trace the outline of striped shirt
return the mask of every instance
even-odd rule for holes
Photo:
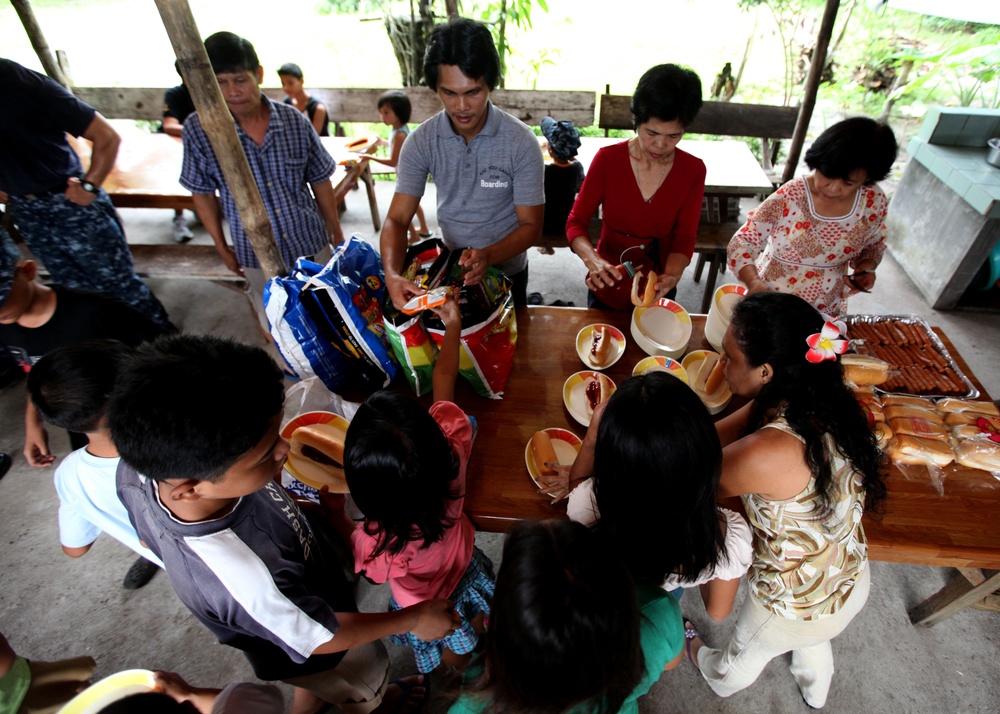
[[[329,233],[308,185],[329,180],[336,168],[335,162],[323,146],[309,121],[296,109],[262,96],[261,101],[271,112],[263,144],[259,146],[236,122],[236,130],[262,198],[279,249],[287,266],[292,266],[298,257],[314,255],[329,244]],[[260,267],[243,227],[235,202],[207,136],[195,112],[184,121],[183,135],[184,153],[180,184],[195,194],[214,194],[217,190],[221,196],[223,214],[228,224],[237,258],[243,267]]]

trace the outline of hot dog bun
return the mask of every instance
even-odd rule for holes
[[[608,333],[606,326],[602,325],[595,328],[592,334],[591,350],[588,356],[588,361],[594,366],[599,367],[605,364],[610,356],[611,348],[611,338]]]
[[[889,372],[891,365],[879,359],[865,355],[855,354],[845,354],[840,357],[845,379],[859,386],[866,385],[879,385],[889,380]]]
[[[641,297],[639,293],[640,282],[643,275],[643,271],[639,270],[634,275],[633,280],[631,298],[633,305],[640,307],[647,307],[653,304],[656,299],[656,291],[655,287],[657,276],[656,272],[652,270],[648,272],[644,290]]]
[[[891,458],[898,463],[920,465],[936,464],[943,467],[954,461],[955,455],[948,442],[905,435],[897,434],[889,447],[888,452]]]
[[[293,466],[307,478],[316,473],[322,474],[321,480],[328,480],[331,476],[341,480],[345,479],[343,467],[344,455],[344,431],[329,424],[316,424],[300,427],[291,434],[289,459],[293,461]]]
[[[588,382],[585,388],[585,397],[584,405],[588,416],[592,416],[597,405],[606,400],[611,396],[612,389],[610,379],[602,374],[596,374],[595,377]]]
[[[540,476],[551,476],[556,474],[556,471],[550,467],[546,466],[547,463],[558,463],[558,459],[553,447],[549,434],[543,431],[538,431],[532,437],[530,443],[530,450],[537,470]]]

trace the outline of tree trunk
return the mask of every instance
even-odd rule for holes
[[[271,224],[267,215],[259,189],[254,179],[235,128],[234,121],[220,90],[187,0],[154,0],[178,60],[182,76],[189,89],[200,121],[218,159],[225,179],[233,195],[247,237],[266,277],[286,274],[286,267],[282,256],[276,245]]]
[[[419,18],[414,14],[412,0],[411,1],[409,16],[385,14],[384,25],[400,69],[401,86],[421,86],[424,82],[423,62],[427,41],[434,27],[434,17],[431,5],[432,0],[419,0]]]
[[[22,23],[34,49],[47,75],[64,87],[70,88],[70,83],[62,71],[51,50],[33,13],[29,0],[11,0],[14,7]]]
[[[908,59],[903,61],[900,71],[897,73],[892,86],[889,92],[889,97],[881,114],[878,121],[885,123],[888,122],[889,116],[896,100],[893,96],[896,91],[907,83],[909,74],[914,64],[914,60]]]
[[[815,106],[819,83],[826,61],[828,48],[839,5],[839,0],[827,0],[805,86],[803,100],[789,149],[788,156],[782,176],[782,184],[791,179],[797,166],[810,120]]]

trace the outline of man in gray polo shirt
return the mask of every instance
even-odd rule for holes
[[[459,263],[468,269],[464,283],[471,285],[480,281],[489,266],[496,266],[513,280],[515,305],[526,305],[527,259],[525,251],[541,237],[544,208],[543,161],[537,138],[525,124],[491,104],[488,97],[500,79],[499,57],[488,29],[478,22],[459,17],[434,29],[427,47],[424,70],[427,85],[439,95],[445,109],[416,128],[404,142],[397,169],[397,186],[379,239],[387,286],[397,308],[424,291],[400,275],[404,267],[407,231],[425,189],[427,174],[433,177],[437,190],[437,220],[449,250],[464,249]]]

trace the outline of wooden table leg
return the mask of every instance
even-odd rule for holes
[[[716,282],[720,266],[726,259],[726,255],[724,250],[717,250],[712,252],[708,261],[708,270],[705,283],[703,298],[701,306],[701,312],[707,315],[716,287]]]
[[[961,575],[953,579],[939,591],[914,607],[908,612],[912,625],[929,626],[949,617],[984,598],[1000,588],[1000,571],[989,571],[983,570],[983,582],[977,585],[970,582],[965,576]]]
[[[365,167],[361,172],[359,177],[364,183],[366,187],[374,229],[377,233],[381,227],[380,217],[377,202],[373,177],[369,166],[370,162],[365,162]]]

